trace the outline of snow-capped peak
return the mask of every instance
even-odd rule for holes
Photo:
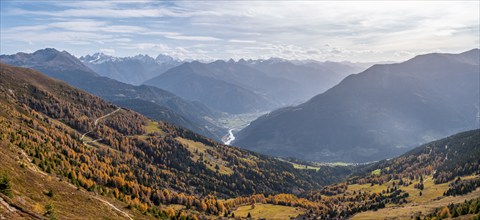
[[[174,58],[170,56],[162,54],[160,54],[156,57],[155,61],[158,63],[170,63],[179,62],[181,61],[177,58]]]
[[[80,60],[85,63],[90,63],[97,64],[109,61],[114,61],[118,58],[104,54],[105,53],[96,53],[92,55],[88,55],[80,57]]]
[[[179,59],[171,57],[167,55],[160,54],[155,59],[146,54],[139,54],[132,57],[116,57],[104,54],[105,53],[97,52],[99,53],[95,53],[92,55],[88,55],[80,57],[80,60],[85,63],[98,64],[100,64],[106,62],[119,62],[132,60],[136,60],[145,63],[160,63],[158,64],[167,63],[177,63],[181,62]]]

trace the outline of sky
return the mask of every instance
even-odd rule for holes
[[[100,52],[115,56],[133,56],[137,54],[146,54],[156,57],[159,53],[185,59],[211,60],[218,59],[266,59],[272,57],[301,60],[369,62],[382,61],[401,61],[422,53],[437,52],[456,53],[479,47],[480,1],[427,1],[423,2],[405,1],[336,1],[208,1],[204,2],[192,1],[83,1],[19,1],[1,0],[1,11],[0,54],[13,54],[17,52],[29,52],[48,47],[65,50],[74,55],[79,56]]]

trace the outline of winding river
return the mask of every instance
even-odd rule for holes
[[[235,129],[229,129],[229,135],[224,143],[224,144],[229,145],[230,145],[233,140],[235,140],[235,135],[234,137],[233,130]]]

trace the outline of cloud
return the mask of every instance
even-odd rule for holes
[[[39,31],[50,32],[58,30],[65,31],[88,32],[94,32],[117,33],[137,33],[149,30],[141,26],[123,25],[112,25],[110,22],[93,20],[91,19],[74,19],[69,21],[53,22],[40,25],[24,26],[20,26],[14,27],[4,31],[8,32]]]
[[[19,9],[14,10],[11,14],[18,15],[38,15],[56,17],[64,17],[87,18],[131,18],[154,17],[169,17],[171,16],[176,17],[189,16],[166,9],[120,9],[98,8],[80,8],[78,9],[68,9],[54,12],[50,11],[33,11],[29,10]]]
[[[101,52],[107,55],[113,55],[115,54],[115,50],[110,48],[101,48],[100,51]]]
[[[163,54],[182,59],[193,59],[194,55],[194,53],[182,47],[171,47],[165,44],[157,43],[139,43],[129,44],[123,43],[118,47],[121,49],[133,50],[137,52],[137,53],[154,54]]]
[[[231,39],[229,40],[228,41],[228,42],[235,43],[243,43],[252,44],[258,42],[254,40],[243,40],[235,39]]]
[[[97,33],[77,32],[71,31],[58,31],[56,32],[18,32],[12,33],[10,32],[6,33],[2,33],[2,39],[8,41],[18,41],[38,43],[47,42],[63,42],[76,43],[82,41],[82,42],[95,41],[102,41],[107,42],[114,37],[110,35],[101,34]]]
[[[1,14],[2,22],[1,42],[2,52],[14,52],[37,46],[54,46],[58,44],[84,52],[88,51],[95,52],[100,48],[115,48],[115,54],[127,56],[140,50],[151,53],[163,52],[186,57],[217,58],[227,58],[240,56],[254,58],[278,56],[289,59],[324,59],[361,61],[392,60],[406,59],[418,53],[439,50],[459,52],[479,45],[478,35],[480,23],[478,9],[480,5],[478,1],[463,2],[429,1],[424,2],[376,1],[372,2],[284,1],[277,2],[259,1],[160,2],[147,0],[142,2],[124,1],[75,1],[71,2],[51,1],[36,1],[34,8],[32,1],[2,2]],[[81,48],[74,45],[85,45]]]
[[[168,34],[163,37],[165,37],[171,39],[180,40],[197,41],[218,41],[222,39],[220,39],[215,37],[207,36],[189,36],[178,34]]]

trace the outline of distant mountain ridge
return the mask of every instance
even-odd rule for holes
[[[293,91],[286,91],[286,93],[297,93],[296,99],[287,100],[288,104],[297,103],[300,101],[304,102],[314,96],[323,92],[337,84],[348,75],[358,73],[366,69],[365,65],[343,62],[334,62],[328,61],[324,62],[314,61],[292,61],[276,58],[271,58],[267,60],[254,60],[244,61],[245,65],[249,66],[262,72],[271,77],[275,77],[294,82],[291,86]],[[239,61],[240,64],[243,61]]]
[[[185,63],[169,70],[163,74],[148,81],[145,84],[168,90],[184,98],[192,100],[197,100],[224,112],[235,113],[242,113],[260,111],[267,111],[279,106],[258,91],[252,91],[252,89],[246,88],[244,84],[240,85],[238,83],[240,79],[236,78],[246,76],[253,80],[255,79],[250,77],[256,73],[251,73],[253,70],[245,66],[244,71],[239,72],[238,65],[229,65],[222,61],[218,61],[208,64],[204,64],[197,61],[189,63]]]
[[[402,63],[394,64],[375,65],[361,73],[349,76],[336,86],[298,106],[283,108],[263,116],[253,122],[237,134],[233,144],[262,153],[279,156],[292,156],[307,160],[360,162],[373,161],[395,156],[418,144],[461,131],[478,128],[479,102],[479,50],[475,49],[459,54],[431,54],[421,55]]]
[[[134,56],[124,57],[118,57],[110,55],[105,54],[101,52],[98,52],[91,55],[88,55],[82,56],[78,59],[84,63],[95,64],[100,64],[106,62],[119,62],[131,60],[137,60],[146,63],[150,62],[154,62],[159,64],[168,63],[177,63],[182,62],[180,59],[176,58],[166,55],[160,54],[155,58],[152,57],[146,54],[139,54]]]
[[[99,75],[86,66],[72,55],[65,51],[61,52],[53,48],[46,48],[44,49],[38,50],[33,53],[19,53],[12,55],[0,55],[0,61],[11,65],[18,66],[28,67],[38,69],[46,69],[51,70],[51,76],[57,78],[63,77],[63,80],[74,81],[79,80],[84,77],[98,77]],[[73,72],[76,74],[67,75],[60,73],[63,72]]]
[[[111,56],[101,53],[94,53],[96,54],[83,56],[79,58],[85,65],[101,75],[129,84],[138,85],[145,81],[161,74],[171,68],[179,65],[182,63],[179,59],[160,54],[155,58],[145,55],[140,54],[132,57],[117,57]]]
[[[346,76],[364,69],[360,67],[338,63],[327,69],[322,63],[307,63],[311,66],[296,64],[286,60],[273,58],[268,60],[247,60],[242,59],[237,62],[231,60],[227,61],[219,60],[208,63],[202,63],[195,61],[177,66],[154,78],[145,82],[145,84],[168,90],[184,98],[192,100],[198,100],[222,111],[233,113],[243,113],[269,111],[280,107],[302,102],[333,86]]]
[[[8,63],[19,66],[24,65],[28,65],[33,67],[46,66],[60,70],[72,69],[73,70],[81,70],[89,73],[90,75],[97,76],[97,74],[93,72],[80,61],[66,51],[59,51],[53,48],[46,48],[44,49],[38,50],[33,53],[26,53],[20,52],[16,54],[12,55],[1,55],[1,59],[3,63]]]
[[[51,48],[39,50],[31,54],[23,53],[19,53],[12,55],[0,55],[0,62],[6,63],[11,65],[32,68],[50,76],[65,81],[71,85],[84,90],[114,103],[127,105],[127,100],[143,100],[144,102],[136,101],[137,104],[147,104],[155,109],[164,111],[154,112],[150,109],[144,114],[154,119],[166,121],[191,130],[214,139],[219,140],[227,132],[225,128],[218,127],[207,120],[206,118],[216,118],[221,113],[197,102],[186,101],[171,93],[158,88],[143,85],[141,86],[135,86],[117,81],[112,79],[100,76],[76,58],[65,51],[61,52]],[[138,111],[148,109],[143,105],[129,105],[127,106]]]

